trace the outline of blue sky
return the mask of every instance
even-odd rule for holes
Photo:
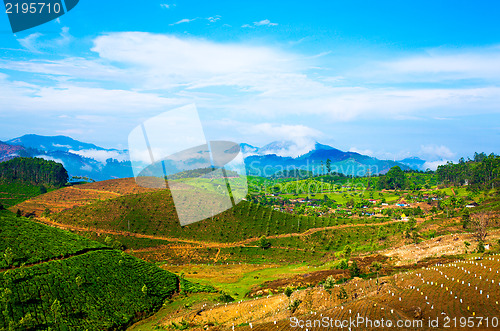
[[[238,1],[105,1],[81,0],[77,7],[57,20],[15,35],[11,33],[6,14],[0,15],[0,139],[5,140],[28,133],[51,135],[62,134],[106,147],[127,148],[127,134],[142,121],[170,109],[192,103],[197,104],[208,139],[227,139],[259,146],[275,140],[291,140],[306,151],[315,140],[346,150],[357,151],[381,158],[398,159],[409,156],[420,156],[433,164],[472,155],[474,151],[499,152],[500,123],[500,4],[495,1],[308,1],[253,1],[245,3]]]

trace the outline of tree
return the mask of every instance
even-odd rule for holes
[[[107,236],[104,241],[107,246],[112,246],[113,240],[110,236]]]
[[[464,241],[465,250],[465,254],[469,253],[468,252],[468,248],[470,245],[471,244],[467,241]]]
[[[330,174],[331,172],[331,160],[329,159],[326,160],[326,165],[327,173]]]
[[[405,187],[406,178],[404,173],[399,166],[394,166],[389,170],[385,176],[385,177],[387,184],[387,188],[397,189],[401,189]]]
[[[487,234],[487,229],[489,225],[490,220],[492,217],[491,212],[480,212],[471,215],[471,219],[470,222],[472,227],[474,231],[474,237],[479,241],[483,243],[485,239],[488,233]]]
[[[219,301],[224,303],[233,302],[234,300],[234,298],[230,295],[225,292],[221,292],[220,296],[216,299]]]
[[[267,248],[271,247],[271,243],[265,236],[261,236],[259,240],[259,247],[263,249],[269,249]]]
[[[477,247],[477,253],[484,253],[485,251],[485,247],[483,242],[481,241],[479,241]]]
[[[297,310],[300,305],[302,301],[297,299],[293,301],[288,307],[288,309],[292,312],[290,313],[294,313]]]
[[[470,222],[470,213],[468,208],[465,208],[462,214],[462,226],[465,230],[467,228]]]
[[[348,259],[350,258],[352,252],[352,248],[348,245],[347,244],[344,248],[343,253],[345,258]]]
[[[378,285],[379,283],[378,276],[379,278],[379,271],[380,271],[382,267],[381,263],[374,261],[371,265],[371,269],[376,271],[377,277],[377,282],[376,280],[377,288],[377,295],[379,291]]]
[[[63,186],[68,180],[68,175],[62,164],[52,161],[48,161],[41,158],[35,158],[19,157],[8,161],[0,163],[0,180],[6,180],[10,182],[22,182],[37,185],[41,184],[58,187]]]
[[[350,273],[351,277],[356,277],[360,276],[361,272],[360,267],[359,269],[358,265],[356,261],[353,261],[353,262],[349,268]]]
[[[339,264],[338,268],[344,270],[348,269],[349,266],[348,265],[347,261],[344,259],[342,259]]]
[[[331,275],[327,277],[323,285],[324,288],[329,292],[335,285],[335,277],[332,275]]]
[[[40,194],[44,194],[47,193],[47,188],[43,185],[41,185],[40,188]]]
[[[284,291],[285,296],[288,298],[290,298],[293,292],[293,289],[291,287],[287,286]]]

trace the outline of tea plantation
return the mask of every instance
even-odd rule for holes
[[[311,228],[325,227],[345,224],[345,220],[341,219],[325,217],[301,216],[277,211],[271,208],[245,201],[241,202],[233,208],[211,218],[182,227],[178,221],[171,195],[167,190],[124,196],[103,201],[98,201],[88,205],[67,209],[59,213],[51,215],[52,219],[59,223],[81,226],[87,228],[130,232],[142,234],[164,236],[182,239],[190,239],[213,242],[233,242],[251,238],[257,238],[263,235],[275,235],[304,232]],[[350,224],[383,222],[387,220],[365,218],[348,220]]]
[[[4,213],[0,219],[1,243],[0,268],[0,330],[96,330],[121,329],[135,321],[155,311],[173,294],[179,290],[179,280],[177,276],[156,266],[116,250],[112,250],[98,243],[65,231],[44,226],[24,218]]]

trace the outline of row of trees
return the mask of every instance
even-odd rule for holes
[[[436,172],[439,180],[445,183],[457,185],[462,185],[467,184],[477,188],[500,187],[500,156],[493,154],[493,153],[487,156],[485,153],[475,153],[474,158],[465,161],[462,157],[457,164],[449,162],[445,165],[439,166]]]
[[[60,187],[67,183],[68,179],[68,173],[62,164],[53,161],[49,161],[39,158],[25,158],[21,157],[0,163],[0,181],[9,182],[22,182],[37,185],[45,184],[49,186]]]

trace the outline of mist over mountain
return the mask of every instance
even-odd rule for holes
[[[311,172],[314,174],[325,174],[329,172],[337,172],[345,175],[362,176],[370,174],[374,175],[386,173],[390,168],[396,165],[400,166],[404,170],[410,170],[412,167],[399,162],[387,160],[381,160],[354,152],[345,152],[330,146],[315,142],[314,146],[305,153],[296,157],[286,156],[291,154],[290,149],[296,147],[294,142],[285,142],[284,141],[271,143],[261,148],[253,147],[254,149],[251,153],[247,153],[245,159],[248,174],[251,175],[269,177],[277,172],[297,169]],[[244,154],[247,147],[242,148]],[[329,160],[329,167],[327,167],[327,160]],[[279,153],[272,153],[277,150]]]
[[[66,136],[44,136],[33,134],[29,134],[9,140],[0,148],[0,160],[4,161],[9,158],[21,156],[34,157],[39,157],[47,160],[51,160],[62,164],[68,172],[69,176],[87,177],[97,181],[115,178],[133,177],[133,174],[126,150],[108,149],[89,143],[79,141]]]
[[[280,171],[298,169],[308,171],[315,174],[324,174],[330,171],[356,176],[383,174],[396,164],[404,170],[414,169],[422,170],[425,161],[418,158],[409,158],[399,161],[383,160],[353,152],[345,152],[330,146],[318,143],[308,144],[301,146],[292,141],[274,141],[262,147],[258,147],[243,143],[239,145],[244,156],[248,175],[269,177]],[[133,177],[133,173],[127,150],[108,149],[90,143],[82,142],[66,136],[44,136],[29,134],[0,143],[0,161],[5,161],[20,156],[39,157],[61,163],[67,170],[70,176],[86,177],[96,180],[103,180],[117,178]],[[326,160],[330,160],[328,169]]]
[[[409,157],[411,158],[406,158],[402,160],[398,161],[399,162],[410,167],[411,168],[417,170],[425,171],[425,165],[427,161],[420,159],[422,158],[416,157]]]

